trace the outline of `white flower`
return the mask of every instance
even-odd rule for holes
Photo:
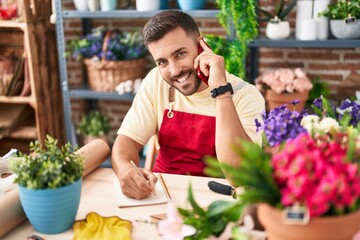
[[[300,124],[310,133],[311,133],[315,130],[319,128],[319,122],[320,118],[316,115],[308,115],[304,117],[303,117]]]
[[[339,124],[335,119],[328,117],[321,120],[319,126],[319,130],[324,132],[327,133],[331,131],[332,130],[339,130]]]

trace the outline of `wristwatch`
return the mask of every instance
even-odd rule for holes
[[[215,89],[211,90],[211,96],[212,98],[216,98],[218,96],[227,92],[230,92],[232,94],[234,93],[233,90],[231,83],[226,84],[228,85],[217,87],[219,88],[213,88]]]

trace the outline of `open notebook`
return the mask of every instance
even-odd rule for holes
[[[144,199],[139,200],[127,197],[122,193],[119,180],[116,178],[114,178],[114,183],[115,191],[117,206],[120,207],[126,207],[139,206],[152,205],[165,203],[169,201],[171,199],[169,194],[165,183],[161,175],[157,173],[158,180],[155,187],[155,190],[151,195]]]

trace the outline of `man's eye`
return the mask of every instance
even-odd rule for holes
[[[158,61],[157,65],[158,63],[158,66],[160,66],[165,64],[165,61]]]
[[[186,52],[181,51],[183,52],[180,52],[176,55],[179,57],[183,56],[185,53]]]

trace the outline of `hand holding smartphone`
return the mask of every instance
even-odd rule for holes
[[[207,76],[202,72],[201,71],[200,66],[198,66],[197,71],[197,75],[204,83],[208,85],[208,76]],[[203,48],[201,46],[199,42],[198,49],[198,55],[203,52]],[[205,41],[202,37],[200,40],[202,40],[210,49],[210,47]]]

